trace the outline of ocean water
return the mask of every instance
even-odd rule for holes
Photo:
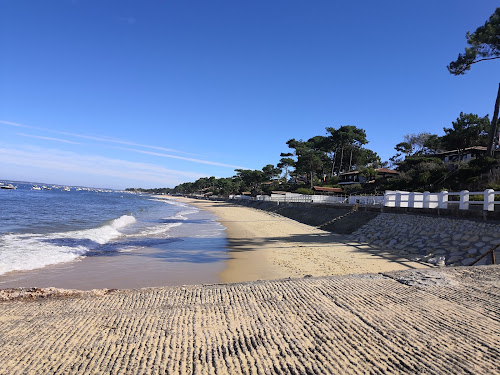
[[[17,184],[17,190],[0,190],[0,280],[18,272],[34,272],[54,265],[71,264],[86,258],[95,258],[93,264],[98,264],[102,260],[114,257],[139,256],[160,260],[166,274],[172,274],[177,265],[194,264],[198,265],[219,263],[226,259],[226,240],[223,226],[217,222],[214,216],[189,205],[172,200],[121,192],[72,189],[68,192],[56,187],[49,190],[31,190],[32,184]],[[142,262],[143,272],[147,277],[148,269],[147,263]],[[184,273],[189,272],[190,268],[182,267]]]

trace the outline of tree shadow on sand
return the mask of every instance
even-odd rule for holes
[[[229,239],[230,252],[245,252],[257,250],[259,247],[271,245],[276,249],[284,248],[283,250],[290,248],[290,246],[298,248],[303,247],[329,247],[335,244],[339,246],[348,247],[358,253],[367,254],[371,256],[381,258],[404,266],[408,268],[416,268],[413,263],[417,263],[431,267],[428,263],[407,259],[396,251],[386,248],[354,241],[347,236],[328,232],[323,233],[305,234],[297,234],[281,237],[249,238]],[[331,252],[335,252],[334,248]]]

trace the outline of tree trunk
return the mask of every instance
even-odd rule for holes
[[[349,167],[349,171],[351,171],[352,163],[352,159],[353,149],[351,148],[350,156]]]
[[[334,153],[332,165],[331,177],[333,178],[334,174],[334,171],[336,159],[336,151],[337,151],[335,148]]]
[[[498,117],[499,113],[500,101],[500,84],[499,82],[499,87],[495,104],[494,112],[491,124],[488,143],[487,155],[490,156],[494,157],[495,149],[495,138],[497,134]]]
[[[344,148],[342,145],[341,152],[341,158],[339,172],[342,172],[343,160]]]

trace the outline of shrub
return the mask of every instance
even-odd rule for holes
[[[352,184],[348,185],[345,185],[343,188],[344,191],[348,194],[353,194],[358,192],[362,190],[362,188],[361,184]]]
[[[301,188],[303,187],[296,189],[296,193],[301,194],[308,195],[312,195],[314,194],[313,190],[306,188]]]

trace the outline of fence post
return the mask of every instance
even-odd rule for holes
[[[395,207],[400,207],[401,205],[401,192],[397,192],[399,191],[395,192],[396,196],[395,197]]]
[[[448,207],[448,191],[442,191],[439,196],[439,208],[447,209]]]
[[[430,192],[428,191],[424,191],[423,196],[423,208],[429,208],[430,204],[429,199],[430,201]]]
[[[468,210],[469,208],[469,191],[467,190],[462,190],[460,193],[460,200],[459,209],[462,210]]]
[[[415,197],[415,193],[414,192],[410,192],[409,194],[408,201],[408,208],[414,208]]]
[[[495,193],[493,189],[486,189],[484,192],[484,199],[483,210],[486,211],[494,211],[495,207]]]
[[[392,194],[390,193],[394,193],[392,191],[390,192],[386,190],[384,193],[383,206],[389,207],[391,199]]]

